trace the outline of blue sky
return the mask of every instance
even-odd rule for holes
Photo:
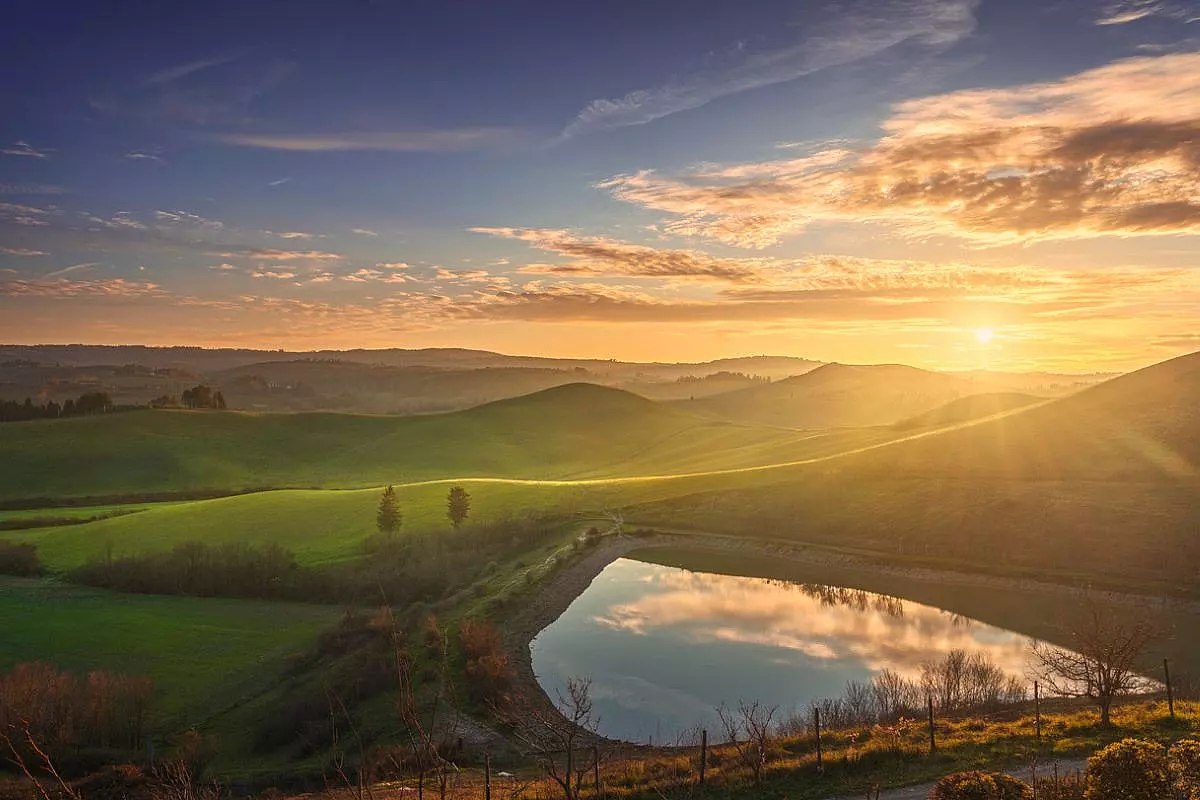
[[[6,78],[0,90],[0,339],[11,342],[77,341],[289,347],[466,346],[542,354],[675,360],[770,352],[861,362],[902,361],[929,366],[1107,368],[1136,365],[1200,347],[1186,322],[1200,310],[1196,265],[1200,7],[1184,0],[1017,2],[1013,0],[845,0],[841,2],[618,2],[84,3],[15,1],[0,32]]]

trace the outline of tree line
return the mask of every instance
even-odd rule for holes
[[[67,399],[62,403],[52,400],[36,404],[31,397],[26,397],[24,401],[0,399],[0,422],[13,422],[95,415],[119,411],[138,410],[146,406],[115,404],[110,396],[103,392],[87,392],[74,399]]]

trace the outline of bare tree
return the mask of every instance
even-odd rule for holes
[[[722,704],[716,710],[727,738],[734,747],[740,760],[751,772],[755,785],[759,784],[762,772],[766,764],[770,745],[774,736],[773,719],[778,710],[778,706],[767,706],[758,701],[751,702],[739,701],[736,711]]]
[[[594,714],[590,678],[569,678],[565,693],[557,693],[557,711],[552,711],[526,699],[518,703],[511,716],[517,724],[516,737],[531,753],[543,771],[562,791],[564,800],[576,800],[581,797],[584,778],[589,771],[598,772],[602,758],[597,731],[599,718]]]
[[[1144,620],[1126,622],[1117,619],[1094,603],[1089,603],[1088,612],[1084,619],[1069,632],[1070,650],[1040,642],[1031,644],[1032,670],[1051,692],[1065,696],[1089,698],[1098,706],[1101,725],[1111,725],[1110,709],[1115,698],[1149,688],[1151,682],[1136,672],[1135,667],[1148,645],[1156,635],[1153,627]]]

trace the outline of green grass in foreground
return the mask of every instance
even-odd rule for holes
[[[0,672],[20,662],[43,661],[80,674],[92,669],[151,676],[155,683],[154,719],[165,729],[176,730],[195,725],[245,698],[267,690],[277,678],[289,655],[307,649],[319,631],[333,624],[342,612],[334,607],[284,603],[202,598],[127,595],[48,581],[0,578]]]

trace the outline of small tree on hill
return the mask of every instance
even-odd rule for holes
[[[462,486],[454,486],[449,491],[447,501],[447,516],[453,527],[457,530],[469,515],[470,507],[470,495]]]
[[[381,496],[377,512],[377,528],[380,533],[388,535],[394,535],[401,529],[402,515],[393,485],[388,485]]]
[[[1135,668],[1156,633],[1148,622],[1141,620],[1126,622],[1113,618],[1112,614],[1091,603],[1086,619],[1070,631],[1070,650],[1039,642],[1032,645],[1033,667],[1037,677],[1055,694],[1088,698],[1096,704],[1100,713],[1100,723],[1105,726],[1111,725],[1110,709],[1115,698],[1149,688],[1151,683],[1136,672]]]

